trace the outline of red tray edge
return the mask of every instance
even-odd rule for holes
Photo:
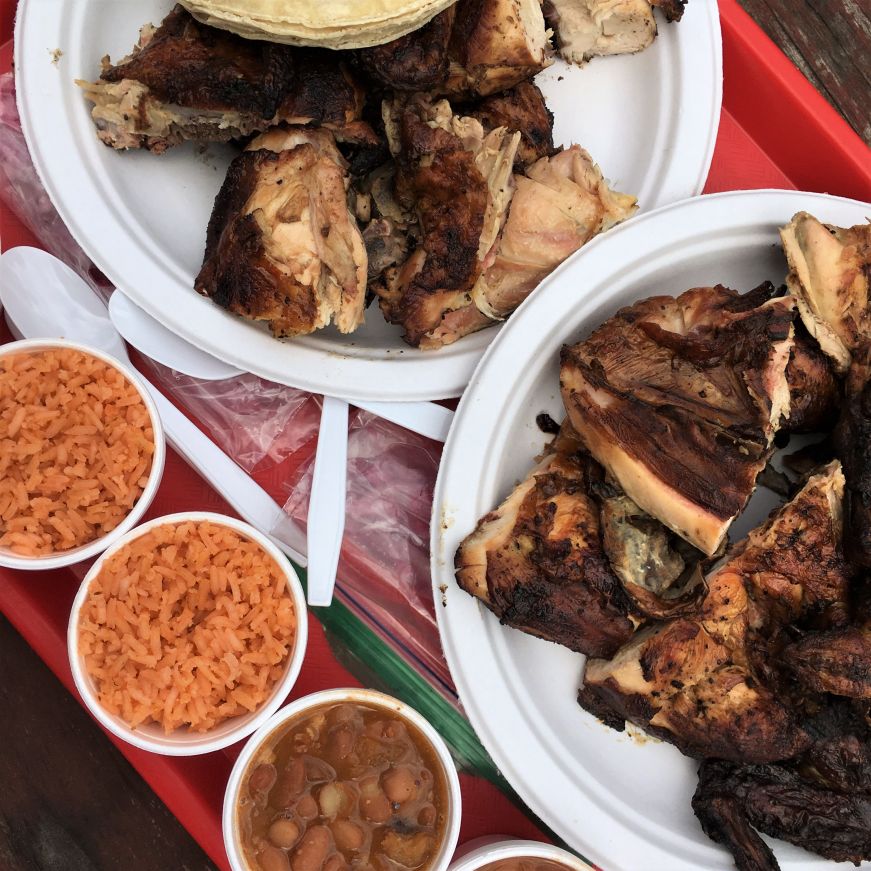
[[[729,73],[724,82],[724,108],[799,188],[829,192],[871,201],[871,156],[863,141],[734,0],[719,0],[724,47],[724,63]],[[181,769],[195,766],[196,760],[180,760],[144,753],[108,735],[219,868],[228,868],[219,829],[210,818],[214,810]],[[7,586],[2,598],[2,610],[28,643],[78,699],[66,660],[49,642],[50,627],[39,612]],[[807,154],[827,154],[825,184],[808,171]],[[799,115],[801,119],[801,148],[796,147],[784,133]],[[758,110],[765,104],[764,124]]]

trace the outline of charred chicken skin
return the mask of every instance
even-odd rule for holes
[[[364,95],[345,66],[334,53],[245,39],[196,21],[183,7],[176,5],[158,27],[143,26],[138,45],[130,56],[113,66],[106,58],[99,82],[79,82],[93,106],[92,115],[101,141],[117,149],[145,148],[158,154],[186,140],[225,141],[262,131],[278,123],[319,124],[341,129],[360,119]]]
[[[793,304],[790,298],[777,297],[769,284],[743,296],[722,286],[689,290],[678,297],[652,297],[620,311],[582,343],[562,349],[561,388],[567,412],[589,450],[639,506],[708,555],[715,553],[733,520],[744,507],[772,450],[772,440],[782,417],[789,414],[789,389],[785,374],[793,344]]]
[[[521,138],[515,161],[515,170],[521,172],[541,158],[553,155],[555,151],[553,140],[553,116],[547,107],[542,93],[532,81],[525,81],[504,92],[490,96],[462,108],[463,113],[479,119],[486,132],[503,126],[511,132],[520,132]]]
[[[454,5],[434,17],[430,22],[420,29],[390,42],[358,51],[358,57],[364,70],[374,79],[385,86],[400,91],[418,91],[430,89],[444,82],[448,72],[448,51],[457,7]]]
[[[837,766],[851,785],[843,791],[804,773],[806,767],[795,765],[745,765],[713,760],[705,760],[700,767],[698,787],[693,798],[693,808],[706,834],[732,852],[738,871],[778,871],[779,866],[773,854],[756,830],[798,845],[834,861],[858,863],[871,856],[871,797],[867,749],[867,744],[852,758],[841,749]]]
[[[341,332],[352,332],[363,318],[368,260],[363,240],[345,201],[348,179],[344,162],[328,131],[293,128],[272,131],[254,140],[246,151],[234,160],[215,203],[208,230],[205,260],[195,283],[196,290],[237,315],[266,322],[275,336],[291,336],[309,333],[333,321]]]
[[[457,581],[462,588],[480,600],[506,624],[588,655],[609,655],[630,637],[638,621],[617,577],[612,572],[602,545],[598,504],[589,494],[588,476],[600,474],[597,466],[570,434],[558,439],[552,450],[498,508],[484,517],[458,550],[455,561]]]
[[[839,463],[834,462],[810,479],[796,497],[740,543],[706,579],[707,591],[694,614],[642,629],[610,659],[590,659],[586,666],[581,702],[593,697],[616,713],[678,746],[687,755],[757,763],[789,758],[806,749],[812,741],[795,709],[772,688],[768,666],[769,645],[786,625],[845,625],[851,573],[842,555],[842,503],[844,482]]]

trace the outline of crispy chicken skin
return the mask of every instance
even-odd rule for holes
[[[532,77],[552,63],[547,34],[539,0],[462,0],[458,5],[449,51],[449,75],[439,91],[450,96],[484,96],[504,90]]]
[[[802,324],[798,323],[795,330],[794,343],[786,373],[790,394],[789,417],[782,420],[781,429],[791,433],[830,432],[837,421],[841,397],[841,389],[831,359],[821,351],[815,340],[811,338]]]
[[[483,259],[495,241],[504,222],[513,189],[511,170],[520,136],[499,128],[485,135],[478,120],[454,115],[447,101],[432,102],[421,94],[405,102],[385,103],[386,126],[397,164],[396,189],[398,201],[416,210],[420,226],[422,242],[384,288],[378,290],[382,310],[389,321],[403,325],[405,341],[422,348],[437,348],[488,324],[490,320],[473,306],[470,294],[481,271]]]
[[[479,119],[486,132],[501,127],[522,133],[515,162],[515,170],[521,171],[541,158],[553,155],[555,151],[553,141],[553,116],[547,107],[542,93],[532,81],[525,81],[504,92],[490,96],[463,108],[463,113]]]
[[[441,12],[422,28],[388,43],[360,50],[357,55],[362,67],[368,75],[381,84],[395,90],[404,91],[427,90],[443,83],[448,73],[448,52],[456,11],[456,4]]]
[[[516,174],[514,180],[515,188],[507,220],[497,243],[488,255],[485,267],[473,290],[473,299],[478,309],[494,320],[503,320],[561,263],[595,236],[630,217],[638,208],[634,197],[611,190],[598,167],[587,152],[576,144],[550,157],[543,157],[527,169],[524,175]]]
[[[869,291],[871,279],[871,223],[844,229],[824,224],[806,212],[798,212],[780,233],[789,268],[787,285],[796,302],[801,317],[810,334],[817,340],[822,350],[832,358],[838,371],[843,374],[848,370],[854,352],[863,344],[871,340],[871,313]]]
[[[738,871],[777,871],[779,866],[770,849],[754,829],[798,845],[831,860],[856,863],[871,857],[871,796],[866,779],[859,787],[846,792],[837,791],[806,777],[796,767],[788,765],[738,765],[727,762],[706,760],[700,767],[699,783],[693,798],[693,808],[706,834],[726,847],[733,855]]]
[[[772,439],[783,415],[789,413],[789,394],[785,372],[793,342],[793,304],[791,298],[775,297],[769,284],[743,296],[722,286],[692,289],[677,297],[653,297],[621,310],[582,343],[562,349],[561,388],[568,415],[590,451],[638,505],[708,555],[715,553],[733,520],[744,507],[771,452]]]
[[[597,466],[571,437],[558,440],[554,449],[497,509],[485,516],[457,550],[455,564],[458,584],[492,610],[503,623],[589,655],[610,655],[629,638],[637,622],[620,584],[611,570],[602,547],[598,505],[588,494],[586,476]]]
[[[736,546],[706,580],[707,590],[695,613],[641,629],[613,658],[588,660],[580,702],[595,698],[597,711],[603,706],[672,743],[687,755],[758,763],[790,758],[810,746],[811,738],[788,698],[781,698],[771,676],[769,646],[785,626],[843,626],[846,620],[850,573],[842,552],[842,504],[844,481],[839,462],[835,461],[810,478],[795,498]]]
[[[157,28],[143,27],[138,45],[129,57],[112,66],[106,58],[99,82],[79,82],[94,107],[91,114],[101,140],[116,149],[143,148],[159,153],[188,139],[200,141],[224,141],[264,130],[276,123],[321,124],[341,128],[359,119],[364,96],[345,66],[330,52],[293,48],[262,41],[248,40],[198,22],[185,10],[176,5]]]
[[[269,132],[256,140],[233,161],[215,203],[208,229],[205,259],[195,283],[196,290],[230,311],[249,319],[265,321],[277,338],[311,333],[333,321],[341,332],[352,332],[362,321],[365,298],[367,261],[363,240],[346,203],[347,171],[328,131],[293,128]]]

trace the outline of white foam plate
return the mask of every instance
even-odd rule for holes
[[[700,198],[660,209],[597,239],[553,275],[521,307],[487,351],[461,401],[444,452],[436,488],[431,533],[433,592],[444,650],[465,711],[501,771],[534,812],[570,845],[608,871],[687,871],[734,868],[730,855],[705,837],[690,808],[697,766],[674,748],[640,733],[621,734],[607,728],[575,703],[584,657],[499,624],[497,618],[456,585],[453,572],[454,552],[482,515],[493,509],[528,472],[547,439],[537,428],[535,416],[544,411],[561,421],[564,416],[558,385],[558,353],[562,344],[581,340],[618,308],[654,294],[676,294],[691,287],[722,283],[745,292],[765,280],[781,283],[787,271],[776,230],[803,209],[826,221],[849,227],[871,217],[871,205],[823,195],[770,191],[730,193]],[[822,871],[835,865],[781,841],[771,841],[783,871]],[[771,496],[761,489],[741,519],[740,534],[760,521],[772,506]]]
[[[208,219],[233,149],[213,146],[204,156],[189,144],[158,157],[147,153],[117,153],[97,141],[87,104],[72,79],[96,79],[105,53],[116,60],[129,52],[143,23],[160,21],[173,4],[168,0],[21,0],[17,11],[15,64],[19,109],[30,152],[49,195],[79,244],[120,290],[178,335],[229,363],[275,381],[309,390],[365,400],[423,400],[460,395],[481,355],[498,331],[492,327],[437,352],[419,352],[403,343],[399,328],[385,323],[376,305],[369,308],[365,326],[348,338],[331,329],[290,341],[277,341],[263,328],[231,315],[191,290],[202,260]],[[578,142],[588,149],[617,188],[637,195],[644,210],[700,193],[710,164],[718,126],[722,86],[721,42],[716,0],[692,0],[680,25],[662,23],[655,45],[639,55],[597,59],[581,70],[558,62],[538,79],[554,114],[557,143]],[[63,52],[56,64],[52,62],[56,48]]]

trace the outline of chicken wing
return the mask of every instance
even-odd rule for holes
[[[771,454],[773,436],[789,409],[789,392],[785,372],[793,342],[793,304],[790,298],[777,297],[769,284],[743,296],[722,286],[692,289],[677,297],[653,297],[621,310],[582,343],[562,349],[561,391],[569,416],[590,451],[638,505],[708,555],[715,553],[723,540],[732,521],[744,507],[754,488],[756,478]]]
[[[226,179],[218,195],[209,224],[204,263],[195,283],[196,290],[233,312],[247,318],[266,322],[275,336],[284,337],[309,333],[334,321],[340,332],[351,332],[363,321],[368,257],[359,230],[347,207],[346,192],[349,180],[343,160],[329,131],[292,128],[272,131],[254,140],[231,164]]]

